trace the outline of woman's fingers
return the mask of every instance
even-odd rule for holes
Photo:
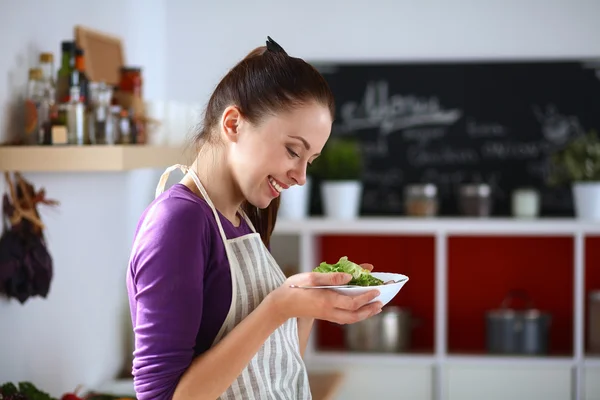
[[[326,318],[330,321],[340,324],[352,324],[361,321],[370,317],[380,312],[381,310],[381,302],[376,302],[374,303],[368,304],[361,307],[357,310],[353,311],[341,309],[336,309],[332,310],[329,318]]]
[[[376,298],[379,294],[379,290],[371,290],[371,291],[355,296],[348,296],[333,292],[333,298],[330,303],[333,307],[345,310],[353,311],[357,310],[372,300]]]
[[[367,271],[372,271],[374,267],[372,264],[368,263],[361,263],[363,264],[358,264],[363,268],[369,270]]]

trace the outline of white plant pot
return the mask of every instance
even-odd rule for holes
[[[575,213],[577,218],[585,220],[591,220],[600,221],[600,182],[577,182],[572,185]]]
[[[361,181],[323,181],[321,185],[321,196],[324,215],[329,218],[340,219],[354,219],[359,217],[363,186]]]
[[[295,185],[287,189],[281,193],[280,207],[278,213],[278,218],[296,220],[306,218],[308,217],[310,209],[310,203],[309,203],[311,187],[311,179],[307,178],[306,182],[303,186]]]

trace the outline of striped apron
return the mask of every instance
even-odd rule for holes
[[[267,294],[284,283],[286,277],[262,241],[260,236],[245,213],[241,211],[243,217],[252,229],[253,233],[229,240],[225,234],[217,211],[195,172],[182,165],[176,165],[167,169],[161,178],[156,195],[163,191],[169,172],[178,167],[190,175],[204,198],[210,206],[216,219],[225,248],[230,266],[232,285],[232,297],[229,312],[213,343],[214,346],[257,307]],[[225,400],[268,400],[272,399],[293,400],[312,400],[306,368],[300,353],[297,322],[297,318],[290,318],[270,335],[246,367],[233,383],[218,399]]]

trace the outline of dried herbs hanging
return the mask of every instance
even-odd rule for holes
[[[32,184],[28,182],[18,173],[14,173],[16,188],[8,172],[4,172],[9,193],[4,195],[2,205],[2,221],[3,231],[0,240],[0,292],[11,298],[15,298],[23,305],[30,297],[39,296],[46,298],[49,292],[51,282],[53,275],[53,263],[43,233],[44,227],[37,209],[37,204],[58,205],[56,201],[46,199],[44,189],[36,192]]]

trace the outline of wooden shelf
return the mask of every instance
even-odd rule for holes
[[[147,168],[163,168],[178,163],[189,163],[191,159],[190,155],[183,146],[179,147],[172,147],[141,145],[103,145],[91,146],[0,146],[0,170],[5,171],[36,172],[109,172],[124,171]]]

